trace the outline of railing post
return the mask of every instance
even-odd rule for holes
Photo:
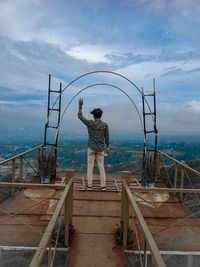
[[[126,248],[127,246],[127,236],[129,224],[129,201],[126,192],[122,182],[122,193],[121,210],[121,218],[123,230],[123,247]],[[124,180],[127,184],[129,187],[130,183],[130,172],[128,171],[123,171],[122,174],[122,181]]]
[[[68,194],[65,201],[65,246],[69,247],[69,225],[72,224],[72,220],[73,206],[73,182],[68,193]],[[70,179],[70,178],[74,177],[74,170],[66,170],[66,181],[65,179],[66,185],[67,185]]]
[[[178,165],[176,162],[175,169],[174,182],[174,188],[177,188],[177,184],[178,170]],[[176,192],[174,192],[174,195],[176,195]]]
[[[20,165],[19,178],[19,182],[22,183],[23,181],[22,176],[23,178],[23,156],[21,156],[20,159]]]
[[[182,165],[181,170],[181,183],[180,188],[183,189],[184,185],[184,168]],[[183,193],[180,193],[180,201],[184,200],[183,199]]]
[[[12,183],[16,182],[15,181],[15,172],[16,164],[15,157],[12,161]],[[11,192],[12,198],[15,194],[15,187],[13,186],[12,185]]]
[[[147,248],[146,241],[144,241],[144,253],[143,266],[146,267],[147,265]]]
[[[49,241],[49,245],[48,258],[48,266],[51,267],[52,265],[52,258],[51,245],[51,240]]]
[[[159,152],[157,152],[156,161],[157,161],[156,164],[156,178],[159,179],[160,179],[160,165],[161,153]]]
[[[38,160],[40,157],[41,149],[39,147],[38,150]],[[39,163],[39,159],[38,161],[38,169],[37,174],[40,175]]]

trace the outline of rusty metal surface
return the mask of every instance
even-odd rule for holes
[[[124,254],[121,248],[115,246],[114,240],[112,235],[106,234],[79,234],[75,234],[73,242],[68,254],[66,265],[68,267],[84,267],[88,266],[97,267],[103,267],[107,266],[112,267],[125,267],[126,265]]]

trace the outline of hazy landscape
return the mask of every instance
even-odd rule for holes
[[[160,150],[180,161],[200,161],[200,141],[198,136],[164,136],[158,137],[158,150]],[[121,151],[111,150],[109,155],[105,158],[105,164],[107,172],[116,173],[125,169],[132,171],[134,170],[139,170],[141,166],[142,152]],[[32,136],[12,137],[10,139],[1,137],[0,142],[0,157],[1,161],[40,145],[43,141],[42,137],[36,135],[36,137]],[[73,168],[79,172],[86,172],[87,153],[87,149],[77,148],[59,148],[58,153],[58,164],[64,168]],[[132,137],[130,135],[126,137],[120,136],[112,138],[109,145],[114,148],[143,148],[143,143],[142,139],[136,136]],[[79,146],[87,146],[87,139],[82,137],[73,137],[69,135],[68,138],[61,138],[58,145]],[[34,152],[27,155],[25,157],[36,164],[36,160],[37,154]],[[147,148],[153,148],[153,139],[147,143]],[[1,172],[3,171],[3,167],[1,167]],[[97,169],[95,165],[95,172]]]

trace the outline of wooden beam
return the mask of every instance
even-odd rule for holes
[[[166,157],[170,159],[174,162],[178,164],[178,165],[183,167],[188,170],[189,170],[194,173],[198,175],[199,176],[200,176],[200,172],[199,172],[183,163],[182,163],[179,161],[170,156],[163,152],[159,151],[159,153],[160,153]]]
[[[176,162],[175,169],[174,182],[174,188],[177,188],[177,184],[178,170],[178,165]],[[176,195],[175,191],[174,194],[175,195]]]
[[[143,149],[128,148],[120,148],[110,147],[110,150],[122,150],[133,151],[137,151],[142,152],[145,150]],[[79,148],[86,149],[89,147],[83,146],[57,146],[57,150],[59,148]],[[45,146],[51,146],[53,145],[48,145],[48,144]]]
[[[15,157],[12,161],[12,185],[13,183],[11,190],[11,192],[12,198],[15,194],[15,189],[14,185],[15,181],[15,174],[16,164]]]
[[[43,145],[39,145],[41,146],[38,146],[34,148],[22,153],[8,159],[0,162],[0,165],[2,165],[8,162],[14,160],[12,159],[16,159],[24,155],[34,151],[35,150],[36,150],[40,148],[44,146]]]
[[[181,172],[181,181],[180,188],[182,189],[184,186],[184,168],[182,165]],[[183,198],[183,194],[181,191],[180,195],[180,199],[182,202]]]
[[[1,182],[0,185],[0,187],[11,187],[15,186],[13,187],[24,188],[40,188],[38,187],[45,188],[52,188],[56,189],[61,190],[65,188],[65,185],[61,184],[45,184],[29,183],[13,183]]]
[[[160,164],[161,154],[158,152],[156,155],[156,178],[158,178],[159,180],[160,176]]]
[[[72,217],[73,207],[72,209],[73,201],[73,182],[72,180],[72,184],[69,190],[69,194],[67,196],[65,200],[65,246],[69,247],[69,227],[72,222]],[[68,183],[68,181],[74,177],[74,170],[66,170],[66,183]]]
[[[122,185],[122,193],[121,210],[121,218],[123,229],[123,247],[126,248],[127,246],[127,236],[129,224],[129,201],[126,192],[125,188]],[[123,171],[122,174],[122,181],[126,181],[126,183],[129,187],[130,183],[130,172],[128,171]]]
[[[21,156],[20,159],[20,164],[19,177],[19,182],[22,183],[23,181],[22,177],[23,179],[23,156]]]
[[[139,224],[143,233],[143,235],[145,239],[155,263],[157,267],[166,267],[166,266],[155,242],[150,231],[149,230],[140,210],[126,182],[123,179],[123,185],[125,189],[131,205],[137,218]]]
[[[64,203],[67,195],[68,195],[68,193],[73,181],[73,178],[71,178],[69,182],[66,186],[61,198],[60,199],[57,206],[55,211],[46,229],[41,241],[33,258],[29,267],[39,267],[42,261],[47,246],[49,242],[54,228],[56,224],[57,220],[59,216]]]
[[[130,188],[132,192],[148,192],[165,193],[175,193],[173,192],[182,193],[191,193],[200,194],[200,189],[192,189],[194,188],[189,189],[171,188],[164,188],[154,187],[150,188],[142,187],[132,187]]]

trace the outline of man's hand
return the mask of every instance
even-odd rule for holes
[[[83,103],[83,99],[80,98],[79,101],[79,108],[81,106],[82,108]]]
[[[79,108],[78,112],[81,113],[82,111],[83,99],[80,98],[79,101]]]

